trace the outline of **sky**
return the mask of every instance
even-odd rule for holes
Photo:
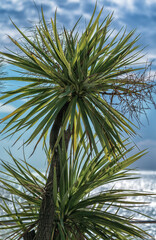
[[[64,26],[70,30],[81,15],[83,20],[80,24],[80,30],[89,19],[93,11],[96,1],[92,0],[37,0],[36,2],[32,0],[0,0],[0,51],[5,51],[5,48],[14,49],[14,46],[12,45],[8,36],[9,35],[15,39],[19,39],[19,36],[12,24],[10,19],[12,19],[18,27],[29,34],[30,30],[38,21],[40,17],[41,4],[44,10],[45,17],[48,21],[52,18],[57,7],[57,22],[60,27]],[[135,28],[136,30],[136,34],[141,34],[141,38],[139,42],[142,46],[146,46],[144,53],[145,55],[143,59],[144,62],[149,61],[153,61],[152,68],[152,74],[156,72],[156,16],[156,0],[97,0],[97,13],[104,6],[104,16],[113,11],[114,13],[114,19],[113,26],[118,30],[124,26],[129,31]],[[149,153],[136,163],[135,165],[138,169],[151,170],[156,170],[156,110],[153,108],[147,112],[149,124],[144,116],[140,117],[143,124],[140,129],[137,130],[138,136],[133,140],[137,145],[140,150],[147,148]],[[14,137],[10,139],[1,140],[0,149],[0,158],[9,161],[9,159],[4,148],[10,148],[13,154],[22,158],[22,148],[17,151],[18,147],[22,145],[22,139],[17,145],[13,146],[12,145],[15,139]],[[29,162],[42,169],[46,166],[46,159],[40,146]],[[0,116],[3,116],[11,112],[18,107],[18,104],[11,104],[3,106],[2,107],[3,101],[0,101]],[[12,68],[7,66],[4,70],[11,76],[13,75]],[[5,89],[12,88],[18,84],[14,82],[12,85],[2,87]],[[27,157],[31,152],[31,146],[26,149]]]

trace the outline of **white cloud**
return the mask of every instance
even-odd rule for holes
[[[147,5],[149,5],[156,4],[156,0],[147,0],[145,1]]]
[[[120,7],[128,8],[131,12],[132,11],[135,9],[135,0],[112,0],[109,2],[112,2],[116,4]]]
[[[16,11],[20,11],[24,9],[24,2],[25,4],[26,0],[21,1],[17,0],[7,0],[2,3],[4,4],[1,4],[1,9],[3,9],[12,10],[14,5],[15,7],[16,5]]]
[[[156,60],[156,53],[152,52],[154,53],[149,53],[148,52],[147,57],[150,61],[155,60]]]
[[[153,148],[154,146],[156,149],[156,140],[146,139],[144,140],[139,142],[136,144],[140,147],[148,148],[151,147]]]
[[[3,113],[7,113],[15,111],[17,109],[15,107],[9,104],[3,105],[2,101],[0,104],[0,112]]]
[[[82,0],[68,0],[68,3],[78,3]]]

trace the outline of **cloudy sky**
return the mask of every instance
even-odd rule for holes
[[[8,35],[12,36],[13,38],[18,39],[19,35],[14,28],[10,20],[10,17],[20,29],[26,32],[36,23],[40,17],[40,9],[42,4],[47,21],[54,16],[55,9],[57,8],[57,14],[58,26],[64,26],[70,30],[81,15],[85,21],[81,21],[80,28],[82,27],[84,23],[88,21],[92,13],[96,1],[92,0],[36,0],[36,2],[32,0],[0,0],[0,52],[6,48],[12,49],[13,47],[10,42]],[[114,21],[113,25],[118,31],[123,25],[129,31],[135,28],[138,34],[141,34],[140,44],[146,47],[144,51],[145,55],[144,60],[153,61],[156,57],[156,0],[98,0],[98,10],[104,6],[104,16],[113,11],[114,11]],[[156,170],[156,111],[153,107],[148,113],[149,125],[142,115],[142,121],[144,125],[138,132],[138,137],[134,140],[140,149],[149,148],[149,153],[144,158],[138,162],[136,166],[141,169]],[[14,139],[1,140],[0,149],[1,154],[0,158],[9,160],[3,148],[3,147],[7,148],[11,146]],[[0,116],[7,114],[15,109],[18,105],[10,105],[2,106],[3,102],[0,102]],[[42,160],[36,160],[37,159],[45,158],[39,149],[38,152],[31,160],[34,164],[35,160],[42,168],[46,162]],[[10,148],[14,154],[19,155],[22,153],[16,151],[18,146]],[[153,74],[156,70],[156,61],[154,61],[152,67]],[[6,67],[7,74],[11,75],[11,67]],[[31,153],[31,148],[26,151]],[[18,142],[19,146],[23,143],[22,142]]]

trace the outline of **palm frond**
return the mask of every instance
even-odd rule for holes
[[[89,143],[86,142],[85,135],[80,138],[77,135],[77,144],[74,152],[72,141],[70,144],[70,149],[66,150],[65,139],[62,137],[62,144],[59,148],[60,162],[60,180],[59,189],[57,189],[57,178],[54,170],[54,182],[53,193],[55,208],[54,228],[53,232],[55,239],[112,239],[131,239],[132,236],[144,239],[150,238],[150,236],[132,222],[135,211],[135,206],[142,205],[145,203],[134,200],[136,196],[149,196],[149,193],[140,192],[115,188],[115,183],[126,180],[135,178],[126,168],[141,157],[145,152],[141,152],[130,157],[126,157],[132,148],[127,150],[123,149],[121,154],[116,150],[116,156],[110,154],[109,159],[102,149],[97,155],[89,149]],[[36,230],[38,223],[41,200],[43,196],[46,178],[43,174],[24,160],[22,162],[14,158],[9,150],[8,153],[14,162],[14,166],[2,161],[2,165],[5,171],[1,171],[0,184],[1,182],[1,189],[8,193],[5,198],[2,194],[0,197],[1,201],[0,207],[3,213],[0,217],[0,229],[2,233],[4,232],[3,239],[21,239],[27,231]],[[120,212],[120,209],[125,209],[128,215],[124,216]],[[114,187],[108,190],[108,183],[113,183]],[[134,201],[129,198],[133,197]],[[48,149],[46,152],[49,155]]]
[[[109,152],[119,143],[123,148],[120,132],[135,135],[134,126],[127,118],[112,107],[103,97],[106,93],[110,93],[114,94],[114,90],[122,93],[135,94],[128,89],[127,85],[137,85],[142,84],[138,81],[129,81],[124,78],[125,74],[133,72],[139,68],[132,67],[132,64],[137,63],[140,57],[137,43],[140,36],[133,37],[135,30],[128,33],[120,31],[113,37],[109,30],[112,19],[112,14],[108,15],[103,21],[102,16],[103,8],[99,13],[95,19],[96,6],[92,16],[85,30],[80,36],[76,31],[76,27],[79,21],[75,25],[72,31],[68,32],[65,28],[62,34],[57,31],[56,13],[54,20],[51,18],[51,28],[47,26],[42,9],[42,22],[40,27],[36,27],[37,34],[33,37],[29,38],[13,23],[13,24],[24,40],[24,45],[10,37],[11,41],[20,49],[20,54],[16,53],[9,53],[1,52],[7,62],[21,70],[22,75],[14,77],[2,77],[0,80],[5,81],[10,81],[15,80],[26,83],[27,85],[18,89],[9,91],[3,94],[0,99],[9,99],[6,103],[10,103],[20,99],[27,98],[27,102],[23,104],[10,114],[1,119],[1,123],[7,122],[2,131],[9,136],[20,131],[33,129],[33,133],[28,138],[25,143],[29,144],[38,136],[38,142],[46,136],[48,131],[53,125],[57,115],[62,109],[65,104],[70,105],[71,111],[62,126],[62,132],[66,129],[67,125],[73,126],[74,116],[79,110],[80,120],[83,129],[87,132],[91,147],[97,152],[94,136],[95,132],[101,143],[104,141]]]

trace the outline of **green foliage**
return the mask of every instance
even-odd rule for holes
[[[27,131],[34,127],[31,133],[25,143],[30,144],[35,137],[38,137],[37,145],[41,139],[47,135],[49,129],[53,124],[58,114],[66,104],[67,108],[61,128],[59,140],[64,130],[70,123],[71,131],[74,127],[74,119],[77,114],[80,115],[80,125],[87,134],[91,145],[97,152],[94,135],[96,133],[101,144],[105,144],[109,152],[115,147],[119,152],[118,143],[122,146],[121,134],[127,133],[133,135],[135,132],[132,127],[133,124],[123,115],[113,108],[102,96],[105,92],[110,92],[114,89],[121,93],[126,93],[131,91],[127,85],[138,85],[142,83],[128,80],[124,75],[137,70],[133,65],[140,58],[137,43],[139,36],[133,37],[134,31],[128,33],[120,31],[113,35],[110,29],[110,25],[112,20],[112,15],[108,15],[105,19],[101,19],[103,8],[95,19],[96,6],[92,16],[84,32],[80,36],[76,30],[77,22],[72,31],[68,32],[65,28],[62,33],[57,32],[56,15],[53,21],[51,18],[51,28],[47,25],[42,10],[42,22],[40,26],[36,27],[37,35],[33,38],[28,38],[13,22],[13,24],[24,40],[24,44],[10,38],[20,51],[19,53],[8,53],[0,52],[8,63],[17,67],[22,74],[21,76],[0,78],[6,81],[14,80],[27,83],[28,84],[15,90],[7,91],[0,99],[8,99],[6,103],[11,103],[17,100],[26,99],[28,100],[13,112],[2,119],[1,122],[7,122],[2,132],[7,132],[8,136],[21,131],[23,135],[23,130]]]
[[[35,228],[38,221],[38,213],[40,206],[41,198],[45,184],[46,178],[42,173],[32,166],[27,163],[26,160],[17,161],[9,151],[8,153],[15,165],[10,165],[4,161],[0,162],[4,169],[4,171],[0,171],[1,175],[0,177],[1,189],[2,189],[9,194],[4,196],[3,193],[0,197],[1,200],[0,207],[4,214],[0,216],[0,231],[2,235],[3,230],[7,232],[6,239],[18,239],[20,235],[21,239],[24,232],[29,231]]]
[[[63,119],[57,124],[58,136],[51,149],[59,151],[59,164],[54,163],[52,195],[55,207],[53,235],[51,239],[65,240],[69,239],[76,240],[84,239],[88,240],[99,239],[126,239],[139,238],[143,239],[150,236],[132,223],[132,216],[120,216],[120,208],[135,212],[131,207],[139,202],[133,202],[127,197],[144,196],[149,194],[132,191],[112,188],[111,190],[107,188],[109,183],[131,178],[130,174],[126,168],[145,153],[141,152],[131,157],[126,157],[132,148],[126,150],[125,144],[122,140],[122,134],[135,135],[134,125],[123,115],[112,107],[102,95],[118,93],[123,94],[139,94],[134,88],[143,82],[130,80],[126,75],[138,70],[134,66],[140,58],[137,42],[140,36],[134,37],[134,31],[128,33],[120,31],[114,35],[110,30],[112,15],[108,15],[105,19],[101,19],[103,8],[95,18],[96,5],[91,19],[83,33],[80,36],[76,30],[79,20],[70,32],[65,29],[60,34],[57,30],[56,15],[53,21],[51,18],[51,26],[47,25],[42,10],[42,24],[36,27],[37,34],[33,37],[27,37],[13,22],[13,24],[24,40],[23,44],[9,37],[19,50],[18,54],[11,51],[7,53],[1,52],[7,62],[19,69],[17,77],[1,77],[0,81],[10,81],[15,80],[26,84],[14,90],[7,91],[1,96],[0,100],[6,99],[6,104],[25,99],[24,103],[14,111],[2,119],[0,123],[7,123],[2,131],[9,136],[19,133],[18,141],[26,131],[32,130],[24,144],[28,144],[37,139],[34,150],[42,138],[45,144],[50,129],[55,126],[58,115]],[[13,160],[14,166],[2,161],[4,169],[0,178],[1,188],[8,192],[12,197],[0,196],[1,202],[0,206],[4,213],[1,217],[0,231],[7,230],[7,239],[21,239],[25,233],[36,229],[40,220],[39,212],[42,200],[46,190],[47,178],[35,168],[25,161],[21,162],[13,157],[11,152],[7,152]],[[66,149],[64,135],[70,128],[69,150]],[[46,151],[49,162],[53,160],[47,146]]]
[[[131,157],[126,158],[127,153],[133,149],[123,150],[122,154],[116,153],[116,157],[112,156],[110,162],[102,150],[98,155],[93,154],[89,149],[89,145],[85,141],[83,136],[78,143],[74,154],[72,143],[67,154],[64,141],[62,141],[62,148],[59,148],[60,160],[60,186],[59,191],[54,194],[56,208],[55,213],[53,235],[54,239],[71,239],[75,240],[84,239],[88,240],[99,239],[129,239],[139,237],[143,239],[150,236],[131,222],[133,218],[132,215],[136,210],[132,206],[140,203],[130,200],[129,197],[142,196],[148,195],[146,193],[113,188],[108,190],[108,183],[113,182],[114,186],[117,181],[133,178],[129,171],[124,169],[145,154],[141,152]],[[0,196],[2,203],[0,206],[5,213],[0,217],[2,225],[0,225],[0,231],[4,230],[8,231],[7,235],[3,235],[3,239],[11,239],[21,239],[24,233],[33,229],[36,229],[38,222],[40,206],[46,180],[45,176],[25,161],[24,163],[15,159],[9,151],[9,154],[13,161],[14,165],[2,162],[4,169],[0,178],[1,188],[8,192],[8,197]],[[129,217],[120,215],[120,209],[125,209],[130,211]],[[85,143],[86,148],[83,147]],[[10,193],[12,197],[9,197]]]

